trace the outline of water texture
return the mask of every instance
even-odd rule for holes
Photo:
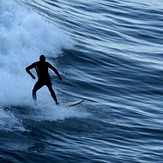
[[[115,0],[91,0],[87,1],[75,0],[68,1],[56,0],[0,0],[0,77],[1,88],[0,95],[0,162],[12,162],[17,163],[24,162],[40,162],[101,163],[162,163],[162,158],[163,144],[162,140],[163,134],[163,112],[162,108],[163,88],[163,82],[162,78],[163,66],[162,44],[163,40],[163,8],[161,0],[123,0],[119,1]],[[31,97],[31,91],[35,82],[25,71],[26,67],[33,62],[37,61],[41,54],[46,55],[48,61],[52,63],[58,70],[64,79],[61,83],[54,74],[50,71],[54,90],[56,91],[60,104],[56,107],[46,87],[38,91],[38,100],[36,105],[34,105]],[[86,99],[83,103],[70,109],[68,105],[81,99]]]

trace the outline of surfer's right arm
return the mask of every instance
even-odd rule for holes
[[[31,79],[35,79],[35,76],[31,73],[30,69],[35,68],[35,63],[32,64],[26,68],[26,72],[33,78]]]

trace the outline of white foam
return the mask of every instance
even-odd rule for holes
[[[35,114],[33,114],[29,117],[32,119],[36,121],[52,121],[63,120],[67,118],[80,118],[87,117],[89,114],[81,110],[79,111],[76,107],[72,108],[68,107],[69,106],[58,105],[56,106],[53,101],[47,103],[47,101],[41,101],[35,108]]]
[[[11,131],[24,131],[26,130],[23,126],[21,122],[19,122],[19,120],[11,113],[9,112],[11,111],[6,111],[2,109],[0,109],[0,130]]]

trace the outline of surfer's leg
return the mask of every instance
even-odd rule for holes
[[[38,80],[34,86],[33,90],[32,91],[32,96],[34,101],[36,101],[37,98],[36,93],[43,85],[43,83],[39,81]]]
[[[59,104],[55,93],[53,89],[52,90],[52,85],[50,80],[46,85],[48,88],[51,94],[51,96],[56,103],[57,106]]]
[[[53,99],[56,103],[57,106],[59,104],[55,93],[53,89],[51,88],[53,87],[48,87],[49,90]]]

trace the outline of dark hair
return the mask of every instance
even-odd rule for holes
[[[45,61],[46,59],[47,58],[43,55],[40,56],[40,61]]]

